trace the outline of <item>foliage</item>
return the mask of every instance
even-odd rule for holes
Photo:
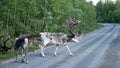
[[[7,32],[13,36],[16,37],[22,34],[25,34],[30,33],[28,34],[34,33],[34,31],[40,32],[41,28],[42,25],[40,24],[46,23],[47,25],[44,31],[51,32],[66,32],[68,31],[63,29],[67,29],[66,20],[70,18],[69,17],[75,18],[82,21],[83,22],[79,25],[78,26],[85,24],[86,27],[86,24],[91,24],[96,22],[96,15],[93,4],[87,3],[83,0],[50,0],[11,0],[3,0],[1,1],[0,2],[0,12],[3,12],[1,13],[0,14],[0,23],[1,29],[2,29],[6,32]],[[83,28],[82,25],[81,28]],[[77,29],[76,27],[75,30]]]
[[[100,1],[99,1],[95,7],[96,8],[97,18],[97,22],[100,22],[105,23],[103,22],[108,23],[120,23],[120,1],[118,0],[115,2],[115,3],[108,0],[104,3]]]

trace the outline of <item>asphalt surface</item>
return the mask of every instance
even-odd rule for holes
[[[54,56],[54,53],[55,47],[51,47],[46,49],[45,52],[46,58],[41,57],[39,51],[29,55],[29,60],[28,64],[25,64],[20,61],[20,58],[18,62],[11,61],[11,62],[6,64],[0,65],[0,68],[120,68],[120,25],[116,24],[118,25],[110,24],[112,25],[104,25],[106,26],[102,28],[89,33],[83,37],[83,39],[79,42],[81,43],[71,43],[71,45],[69,46],[74,55],[72,56],[70,56],[65,46],[61,45],[59,48],[58,52],[58,56]]]

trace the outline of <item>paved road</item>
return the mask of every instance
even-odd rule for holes
[[[75,44],[77,43],[72,43],[70,46],[70,48],[74,54],[73,56],[70,56],[68,52],[64,46],[61,46],[59,50],[58,51],[58,55],[56,58],[53,54],[55,47],[48,48],[45,52],[45,53],[47,57],[45,58],[40,57],[40,56],[39,52],[34,53],[36,54],[31,54],[29,57],[29,62],[28,64],[24,64],[20,62],[16,63],[17,62],[12,62],[8,64],[2,65],[1,64],[0,68],[120,68],[120,25],[104,25],[106,26],[102,28],[94,31],[84,36],[84,38],[80,41],[82,42]]]

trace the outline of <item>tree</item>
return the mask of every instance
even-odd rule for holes
[[[117,0],[114,4],[112,1],[108,0],[106,0],[105,3],[99,2],[98,3],[95,7],[96,8],[97,18],[98,22],[105,22],[109,23],[107,22],[112,23],[113,21],[113,23],[117,22],[115,23],[120,23],[118,20],[119,17],[117,16],[120,16],[119,14],[120,12],[116,12],[119,11],[119,5],[120,7],[119,2],[120,4],[119,0]]]

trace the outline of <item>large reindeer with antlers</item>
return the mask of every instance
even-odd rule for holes
[[[41,51],[41,55],[42,57],[46,57],[44,53],[44,47],[47,45],[51,44],[56,45],[56,48],[54,54],[56,57],[57,55],[58,46],[61,44],[64,44],[69,52],[70,55],[74,55],[73,54],[70,49],[69,46],[69,42],[73,41],[74,42],[78,43],[82,37],[82,33],[78,36],[75,35],[71,30],[73,26],[78,24],[79,22],[80,21],[73,19],[71,19],[67,21],[68,25],[68,29],[69,27],[68,31],[69,31],[71,35],[68,35],[64,33],[56,33],[42,32],[40,33],[41,43],[39,45]]]

